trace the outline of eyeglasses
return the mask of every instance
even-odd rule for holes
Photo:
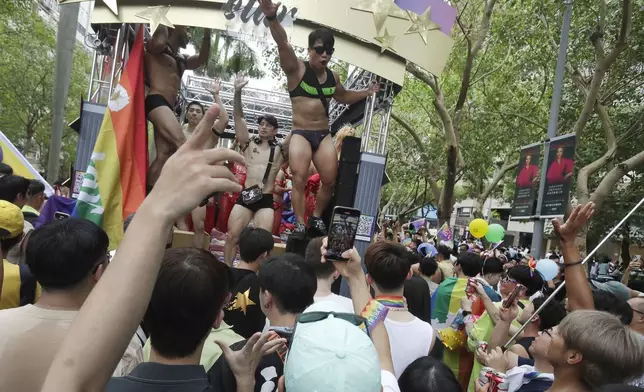
[[[325,52],[329,55],[333,55],[335,51],[335,50],[333,47],[329,46],[315,46],[312,48],[317,54],[321,55],[325,53]]]
[[[542,334],[545,334],[551,338],[553,337],[550,331],[546,330],[542,331]]]
[[[515,279],[511,278],[508,276],[504,277],[503,277],[501,281],[503,283],[509,283],[516,284],[518,283]]]
[[[644,315],[644,312],[637,310],[633,308],[632,309],[633,311],[639,314]]]

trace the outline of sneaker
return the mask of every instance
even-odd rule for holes
[[[296,223],[295,228],[291,234],[292,237],[298,239],[304,239],[306,236],[306,227],[304,224],[300,223]]]
[[[327,229],[322,219],[317,217],[311,216],[308,221],[308,225],[310,229],[317,233],[316,237],[317,236],[322,235],[326,235],[327,233]]]

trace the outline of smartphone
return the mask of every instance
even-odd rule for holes
[[[58,211],[54,213],[54,219],[57,220],[64,220],[70,218],[70,214],[69,214],[62,212]]]
[[[328,235],[327,250],[325,258],[329,260],[342,261],[347,261],[342,256],[343,253],[353,248],[361,213],[356,209],[338,206],[334,208]]]
[[[521,291],[525,288],[522,284],[517,284],[515,288],[511,294],[509,295],[507,299],[503,301],[502,306],[505,308],[509,308],[514,302],[519,295]]]

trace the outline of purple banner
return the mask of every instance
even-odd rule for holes
[[[421,15],[429,8],[431,8],[430,15],[430,20],[440,26],[441,31],[447,35],[451,35],[451,31],[456,19],[457,11],[458,10],[442,0],[394,0],[395,4],[401,9],[410,11],[415,13]]]

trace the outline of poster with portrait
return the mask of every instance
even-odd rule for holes
[[[571,134],[551,139],[547,163],[547,171],[544,192],[540,211],[541,218],[551,218],[563,216],[569,199],[569,195],[574,173],[574,159],[576,144],[575,134]]]
[[[542,143],[539,143],[523,147],[520,154],[520,161],[516,171],[515,190],[512,211],[512,219],[527,219],[535,214],[536,202],[538,193],[540,176],[540,160],[542,153]]]

